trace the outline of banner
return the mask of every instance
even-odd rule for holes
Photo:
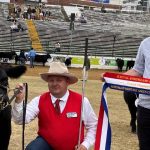
[[[108,0],[92,0],[100,3],[110,3],[110,1]]]
[[[104,75],[105,82],[108,84],[109,88],[123,91],[129,91],[131,92],[143,94],[150,95],[150,79],[141,77],[133,76],[122,74],[106,72]]]
[[[136,93],[145,94],[150,95],[150,79],[146,78],[133,76],[122,74],[106,72],[103,76],[105,80],[105,82],[103,86],[102,91],[101,103],[99,113],[97,129],[96,133],[95,148],[94,150],[110,150],[111,148],[111,128],[109,120],[108,109],[106,97],[106,90],[109,86],[109,88],[124,91],[128,91]]]
[[[83,1],[88,1],[100,3],[110,3],[110,0],[85,0]]]

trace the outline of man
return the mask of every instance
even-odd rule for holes
[[[137,131],[139,143],[140,150],[150,150],[150,95],[139,94],[139,98],[137,104]],[[135,62],[134,67],[123,74],[125,74],[135,76],[145,77],[146,78],[150,78],[150,37],[144,39],[141,43],[139,48],[138,51]],[[104,80],[103,77],[102,80]]]
[[[149,150],[150,148],[150,96],[148,95],[140,94],[139,96],[137,112],[137,131],[138,135],[139,143],[140,150]],[[145,77],[146,78],[150,78],[150,49],[149,51],[150,43],[150,37],[144,39],[141,43],[137,54],[135,63],[133,68],[125,73],[125,74],[129,75]]]
[[[55,44],[55,52],[60,52],[60,43],[59,42]]]
[[[82,102],[82,95],[79,94],[68,89],[68,86],[77,82],[78,78],[69,72],[67,68],[64,63],[56,62],[52,62],[50,65],[49,71],[45,73],[40,74],[41,78],[48,83],[49,91],[40,95],[40,96],[34,98],[27,106],[26,119],[26,123],[28,123],[37,117],[39,119],[38,123],[39,127],[38,133],[38,137],[27,146],[26,150],[83,150],[87,150],[94,144],[97,124],[97,118],[86,96]],[[22,122],[22,101],[24,98],[24,94],[23,89],[16,97],[15,103],[12,110],[12,116],[16,123],[21,124]],[[81,132],[79,132],[80,121],[81,113],[82,113],[82,117]],[[80,143],[81,143],[77,148],[79,133],[81,138]],[[87,132],[84,136],[84,128]],[[83,107],[82,112],[81,111],[82,105]],[[21,84],[16,87],[22,86]]]
[[[15,20],[11,26],[10,25],[11,31],[19,32],[18,26],[16,21]]]
[[[19,61],[20,59],[20,64],[23,65],[25,64],[26,58],[25,54],[23,50],[20,50]]]
[[[34,68],[34,62],[36,54],[36,52],[33,48],[32,46],[28,54],[28,55],[30,62],[30,68]]]

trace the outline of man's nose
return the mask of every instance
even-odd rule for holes
[[[55,85],[59,83],[57,80],[54,80],[53,83]]]

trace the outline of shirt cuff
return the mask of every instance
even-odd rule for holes
[[[86,142],[88,141],[83,141],[85,142],[82,142],[82,146],[83,144],[87,149],[88,150],[90,147],[91,146],[90,143]]]

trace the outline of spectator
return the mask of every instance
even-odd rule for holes
[[[64,63],[56,62],[52,62],[50,65],[49,71],[45,73],[40,74],[42,79],[48,83],[49,91],[44,93],[39,96],[34,98],[27,106],[27,111],[25,120],[27,124],[37,117],[38,117],[38,123],[39,129],[37,138],[27,145],[26,150],[83,150],[87,150],[94,144],[97,124],[97,118],[92,107],[91,106],[89,101],[85,96],[83,100],[81,95],[73,91],[68,89],[68,86],[77,82],[78,78],[69,72],[67,68]],[[16,97],[15,103],[12,112],[13,118],[17,124],[22,124],[22,105],[24,97],[24,89]],[[82,116],[81,128],[81,132],[79,132],[80,124],[80,120]],[[81,136],[80,140],[78,143],[79,133]],[[22,87],[22,85],[18,85],[17,88]],[[84,136],[84,131],[86,132]],[[79,146],[77,149],[77,145]],[[82,108],[83,105],[83,110]]]
[[[36,54],[36,52],[33,48],[32,46],[28,54],[28,55],[30,62],[30,68],[34,68],[34,62]]]
[[[106,13],[105,7],[106,6],[102,5],[101,10],[102,13]]]
[[[36,8],[34,8],[30,11],[32,12],[31,15],[31,19],[35,20],[36,16]]]
[[[55,52],[60,52],[60,43],[59,42],[55,44]]]
[[[19,32],[18,26],[16,21],[14,21],[12,25],[10,27],[12,31]]]
[[[28,19],[32,19],[31,18],[32,9],[30,5],[29,4],[28,10],[27,8]]]
[[[84,15],[85,14],[81,14],[80,19],[79,19],[81,23],[87,23],[87,21]]]
[[[39,11],[39,14],[40,20],[44,20],[44,17],[42,7]]]
[[[27,14],[28,9],[25,5],[23,8],[23,19],[28,19],[28,12]]]
[[[7,16],[7,21],[12,21],[13,22],[15,20],[13,16],[9,15],[11,16]]]
[[[18,30],[21,31],[19,30],[24,31],[24,29],[19,21],[18,26]]]

